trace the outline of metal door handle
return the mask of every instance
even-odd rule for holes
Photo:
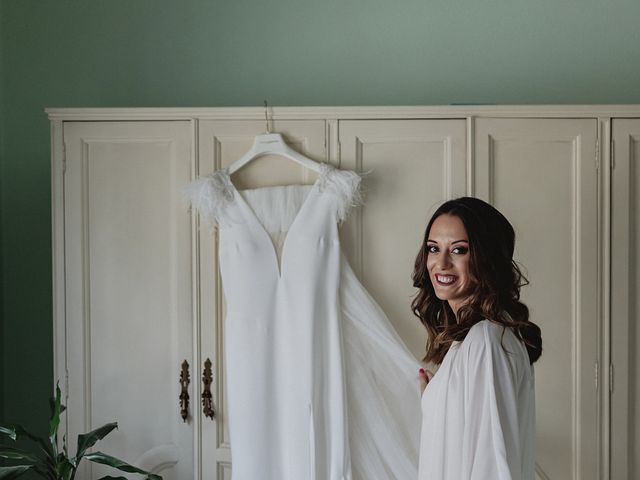
[[[203,414],[213,420],[215,415],[213,404],[213,399],[211,391],[212,375],[212,369],[211,371],[212,363],[208,357],[204,363],[204,367],[202,379],[204,386],[202,396]]]
[[[181,371],[180,375],[179,382],[181,386],[181,392],[179,397],[180,401],[180,413],[184,423],[186,422],[189,415],[189,401],[188,386],[190,382],[189,366],[188,362],[184,360],[181,366]]]

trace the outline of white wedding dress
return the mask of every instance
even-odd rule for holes
[[[384,313],[360,283],[341,251],[338,226],[358,199],[360,177],[353,171],[338,170],[324,163],[314,185],[279,186],[240,191],[235,188],[226,168],[191,182],[184,191],[205,224],[217,225],[219,234],[219,264],[226,299],[225,342],[228,389],[229,430],[233,464],[232,480],[416,480],[421,412],[417,371],[420,365],[403,344]]]

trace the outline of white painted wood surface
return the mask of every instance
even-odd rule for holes
[[[532,284],[522,292],[535,320],[542,326],[545,351],[536,369],[538,392],[539,476],[544,479],[626,479],[638,474],[637,412],[638,378],[636,313],[636,221],[630,213],[638,211],[634,160],[638,155],[640,105],[583,106],[281,107],[270,109],[271,130],[282,133],[294,149],[341,167],[372,171],[365,181],[367,204],[342,227],[343,245],[357,271],[416,355],[420,355],[425,336],[409,312],[411,262],[426,221],[439,201],[467,193],[491,200],[514,224],[518,236],[516,256],[527,269]],[[52,184],[54,307],[54,369],[68,398],[67,431],[70,436],[116,418],[122,425],[113,443],[100,448],[130,460],[165,465],[164,478],[230,479],[231,458],[224,420],[223,290],[217,274],[216,239],[183,209],[178,188],[195,176],[229,164],[249,149],[254,135],[265,132],[263,108],[47,109],[52,121]],[[266,157],[239,171],[233,179],[244,188],[285,183],[310,183],[316,175],[282,158]],[[214,365],[214,400],[218,415],[213,422],[200,413],[202,363],[210,357]],[[191,419],[186,425],[179,419],[178,386],[180,358],[191,358]],[[611,124],[616,148],[610,186],[608,133]],[[613,394],[609,400],[609,354],[613,367]],[[172,458],[170,445],[179,445],[180,455]],[[612,234],[609,244],[607,219],[610,213]],[[613,272],[609,286],[608,260]]]
[[[346,121],[340,122],[340,167],[365,172],[363,183],[365,204],[354,212],[342,231],[343,247],[355,272],[376,301],[380,304],[400,335],[417,358],[425,356],[426,330],[411,312],[410,304],[416,292],[411,279],[415,258],[421,246],[425,228],[431,215],[443,201],[465,194],[466,176],[466,129],[465,120],[402,120]]]
[[[535,365],[537,421],[537,469],[542,478],[588,480],[598,478],[598,435],[597,426],[598,398],[594,376],[595,365],[598,361],[597,337],[598,333],[598,217],[596,153],[597,123],[595,119],[483,119],[477,119],[475,127],[475,194],[497,207],[512,223],[516,232],[515,260],[521,264],[530,284],[522,288],[522,300],[529,306],[531,319],[541,327],[543,336],[543,356]]]
[[[640,119],[616,119],[612,122],[613,158],[614,166],[612,178],[612,240],[611,244],[612,264],[611,285],[612,289],[611,308],[611,361],[613,372],[611,386],[611,479],[618,480],[640,477],[640,329],[638,313],[640,309],[640,297],[637,292],[640,282],[640,168]]]
[[[190,121],[175,122],[71,122],[63,126],[66,155],[64,182],[64,246],[66,329],[66,354],[69,385],[65,388],[67,433],[71,453],[76,451],[76,436],[113,421],[119,422],[119,429],[100,442],[100,450],[163,475],[166,480],[181,480],[194,477],[194,439],[193,418],[182,421],[178,399],[180,366],[184,359],[194,365],[191,217],[182,204],[179,189],[190,178],[193,147]],[[82,478],[99,478],[111,471],[86,461]]]

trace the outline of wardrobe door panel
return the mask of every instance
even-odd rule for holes
[[[598,411],[595,370],[598,359],[598,218],[596,148],[597,123],[595,119],[503,119],[481,118],[476,120],[474,179],[472,183],[477,196],[493,204],[511,221],[516,233],[516,259],[531,284],[522,288],[522,300],[530,308],[530,319],[542,328],[543,355],[535,365],[537,421],[537,470],[540,478],[554,480],[585,480],[598,478]]]
[[[202,226],[199,232],[200,251],[199,268],[200,269],[198,295],[201,307],[201,330],[200,334],[201,366],[208,357],[213,363],[213,382],[211,386],[216,415],[214,420],[202,416],[202,442],[203,448],[202,479],[230,480],[232,467],[231,461],[232,453],[229,439],[226,400],[226,377],[224,359],[224,322],[225,314],[224,295],[218,269],[217,254],[217,235]],[[203,175],[228,166],[250,149],[256,135],[265,133],[266,126],[264,121],[241,120],[200,120],[198,130],[198,158],[196,175]],[[246,189],[277,185],[311,183],[316,179],[317,174],[287,158],[269,155],[255,159],[231,176],[238,189]],[[325,120],[305,121],[270,121],[271,130],[282,134],[285,140],[292,148],[318,161],[326,161]]]
[[[611,359],[613,366],[613,388],[611,399],[611,480],[623,480],[640,477],[640,353],[640,327],[637,322],[640,309],[640,296],[637,289],[640,284],[640,265],[638,252],[640,248],[640,119],[613,119],[612,130],[614,167],[612,174],[612,244],[611,307]]]
[[[411,280],[415,257],[421,245],[425,227],[430,216],[443,201],[464,194],[466,182],[466,121],[461,119],[446,120],[389,120],[339,121],[340,167],[366,173],[363,181],[364,205],[354,210],[341,232],[345,252],[361,281],[385,312],[402,338],[417,358],[423,358],[425,351],[426,331],[411,311],[410,304],[416,291]]]
[[[194,309],[192,294],[192,235],[190,215],[181,198],[180,189],[191,177],[193,127],[189,121],[157,122],[65,122],[66,171],[64,175],[66,347],[68,379],[65,419],[70,452],[76,452],[76,436],[116,420],[120,427],[99,443],[99,449],[124,460],[161,474],[165,480],[185,480],[194,477],[194,442],[193,417],[198,404],[191,385],[188,389],[190,414],[185,422],[181,417],[179,377],[183,360],[193,367]],[[81,478],[99,478],[115,470],[85,461]],[[192,375],[192,383],[199,379]]]

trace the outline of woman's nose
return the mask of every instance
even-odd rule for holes
[[[437,263],[438,268],[441,269],[446,269],[450,267],[451,265],[451,260],[449,255],[445,252],[442,253],[442,254],[438,256]]]

